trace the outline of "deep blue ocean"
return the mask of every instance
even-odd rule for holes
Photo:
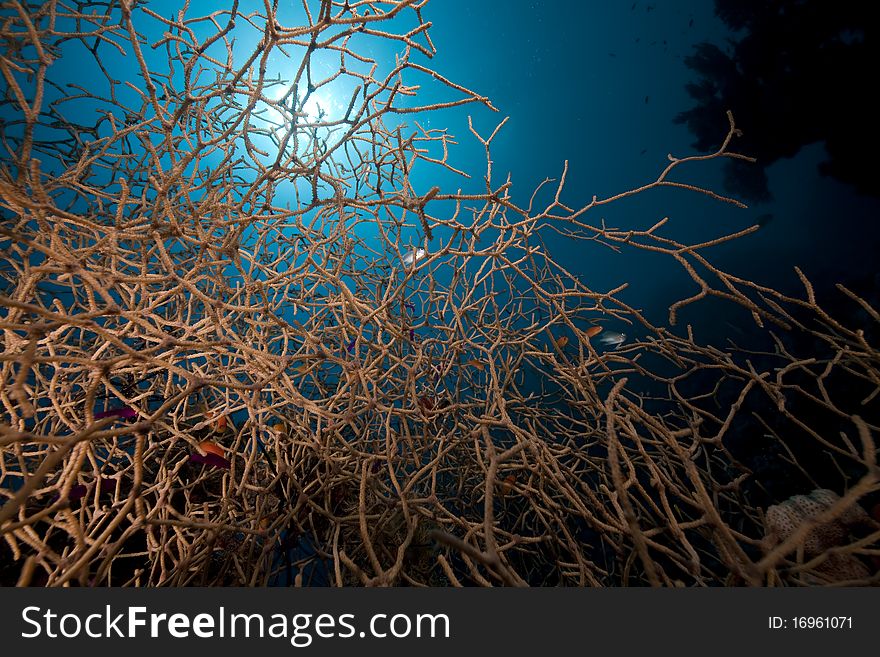
[[[544,177],[557,178],[568,159],[567,203],[573,208],[653,180],[667,163],[667,152],[680,157],[694,154],[695,135],[674,119],[696,104],[686,89],[698,78],[685,62],[704,41],[729,50],[731,41],[746,39],[748,33],[732,31],[716,14],[714,2],[581,2],[574,0],[547,2],[469,2],[465,0],[443,0],[431,6],[432,36],[439,52],[433,64],[449,77],[490,97],[501,115],[511,117],[497,141],[494,166],[511,172],[517,200],[524,200]],[[874,196],[857,193],[852,185],[822,175],[818,167],[827,157],[825,141],[814,141],[767,167],[770,200],[751,202],[745,210],[680,190],[656,190],[608,208],[608,223],[629,228],[645,228],[667,215],[669,234],[687,242],[705,239],[743,229],[768,213],[773,219],[755,233],[706,253],[722,269],[793,294],[803,292],[792,267],[799,266],[817,286],[869,278],[874,291],[880,216],[879,185],[873,187]],[[694,291],[685,274],[661,258],[607,252],[585,261],[561,238],[554,246],[554,255],[598,288],[629,282],[626,299],[660,321],[669,302]],[[722,165],[716,162],[683,168],[676,177],[724,191]],[[703,339],[720,341],[733,330],[720,315],[702,323]],[[466,132],[465,114],[475,110],[464,107],[448,125],[456,135]],[[837,97],[832,102],[843,109],[861,101],[861,91],[852,87],[850,97]],[[475,117],[478,125],[489,127],[499,117],[485,110]],[[829,92],[815,79],[815,103]],[[727,123],[720,112],[717,118],[719,142]],[[876,170],[865,152],[858,163]],[[699,314],[682,318],[700,323]],[[742,9],[762,3],[741,2]]]
[[[724,110],[742,111],[750,119],[764,107],[778,112],[770,123],[755,130],[759,154],[742,149],[747,156],[773,152],[769,165],[754,168],[766,173],[766,194],[760,199],[726,190],[722,161],[680,166],[671,179],[703,186],[740,198],[750,206],[746,210],[686,191],[671,189],[654,190],[589,212],[588,219],[624,229],[643,229],[668,216],[663,235],[689,244],[711,239],[760,223],[762,230],[705,252],[720,269],[796,295],[802,290],[793,269],[798,265],[817,287],[857,281],[861,292],[876,292],[874,257],[878,246],[879,186],[859,194],[854,185],[819,172],[828,155],[828,128],[805,129],[787,144],[773,144],[774,130],[814,111],[809,123],[859,121],[865,112],[865,89],[853,84],[830,90],[826,81],[804,69],[798,98],[786,96],[788,89],[773,90],[773,57],[786,58],[785,37],[768,44],[767,80],[759,93],[736,95],[737,86],[726,83],[723,69],[702,78],[687,62],[706,43],[730,55],[732,64],[738,65],[736,45],[754,38],[747,29],[733,30],[718,14],[733,7],[747,16],[777,5],[815,5],[834,15],[827,3],[697,2],[584,2],[575,0],[488,2],[434,0],[423,10],[437,54],[432,60],[416,53],[413,60],[490,99],[497,113],[475,103],[426,115],[403,115],[400,124],[445,129],[458,141],[450,150],[450,162],[472,175],[469,180],[441,171],[414,175],[413,183],[422,194],[433,185],[477,193],[485,189],[480,177],[485,168],[483,148],[468,131],[468,116],[482,135],[488,135],[503,118],[510,117],[493,144],[494,180],[511,175],[513,201],[524,206],[540,181],[559,178],[568,161],[567,183],[562,199],[571,209],[649,183],[668,165],[667,154],[683,157],[716,149],[728,128]],[[629,284],[621,298],[662,324],[669,304],[696,291],[686,273],[667,259],[643,253],[591,249],[586,258],[577,242],[549,237],[547,244],[556,260],[598,291]],[[90,57],[78,42],[68,42],[51,70],[55,80],[97,89],[105,87]],[[701,116],[710,134],[705,148],[694,147],[699,137],[676,117],[698,105],[689,89],[703,79],[726,89]],[[705,323],[703,312],[685,312],[680,323],[696,322],[698,340],[722,342],[731,331],[744,330],[741,312],[728,317],[722,307]],[[857,26],[840,30],[842,44],[856,50],[869,26],[857,2],[839,5],[840,21]],[[403,46],[374,38],[364,49],[386,71]],[[134,58],[106,57],[105,66],[116,78],[141,84]],[[346,88],[337,93],[316,94],[310,110],[323,103],[330,116],[344,108]],[[837,70],[833,61],[825,77],[869,75],[870,63],[856,53],[849,58],[859,66]],[[270,59],[267,77],[291,78],[297,59],[295,54],[290,60]],[[449,89],[429,84],[420,89],[420,104],[450,100]],[[851,165],[863,170],[876,170],[867,148],[850,156]],[[281,3],[278,15],[289,25],[303,19],[302,9]],[[145,5],[159,14],[172,14],[180,3],[157,1]],[[145,49],[147,60],[160,73],[164,52]],[[248,54],[257,42],[237,41],[235,53]],[[753,62],[741,77],[762,77],[765,72]],[[551,199],[552,184],[537,199],[538,205]],[[120,97],[136,98],[130,90],[119,86]],[[154,21],[146,36],[161,36]],[[75,105],[88,119],[89,103]],[[872,140],[870,126],[864,125],[865,140]],[[327,74],[336,63],[325,61]],[[813,38],[805,25],[805,39]]]

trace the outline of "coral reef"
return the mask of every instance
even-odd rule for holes
[[[162,15],[140,1],[47,3],[4,4],[0,145],[0,584],[28,586],[344,585],[679,586],[811,584],[801,573],[855,554],[864,566],[879,553],[876,525],[848,546],[835,542],[853,503],[869,508],[880,500],[877,452],[880,315],[868,300],[842,286],[835,293],[851,311],[829,314],[802,273],[803,297],[789,296],[715,267],[706,252],[759,227],[693,244],[669,238],[667,219],[634,218],[629,226],[608,225],[605,206],[660,188],[740,204],[681,178],[683,168],[749,159],[735,150],[738,129],[728,114],[726,136],[714,152],[671,158],[641,187],[576,205],[569,200],[565,175],[541,185],[527,203],[517,203],[491,149],[504,120],[488,134],[469,124],[486,166],[472,178],[454,165],[454,136],[421,120],[464,105],[494,110],[490,101],[423,64],[434,52],[424,2],[306,1],[299,16],[256,2],[205,12],[192,2]],[[661,326],[624,300],[628,281],[608,290],[565,270],[545,240],[549,235],[576,245],[586,261],[599,250],[652,255],[687,273],[689,284]],[[680,316],[714,301],[736,307],[774,347],[759,354],[743,345],[708,346]],[[765,550],[763,509],[788,497],[794,484],[847,492],[840,503],[807,497],[825,529],[810,530],[808,562],[796,561],[802,508],[787,502],[771,513],[781,543]],[[857,571],[850,560],[850,583],[875,584],[877,570]],[[371,56],[372,48],[395,51],[393,61]]]

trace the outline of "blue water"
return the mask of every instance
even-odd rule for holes
[[[431,60],[416,53],[414,60],[491,99],[497,113],[475,103],[429,115],[402,115],[400,123],[412,128],[416,120],[426,128],[447,128],[460,144],[451,149],[451,162],[473,176],[469,179],[425,167],[413,175],[414,190],[422,194],[435,185],[470,192],[483,192],[483,147],[468,133],[467,116],[485,137],[505,116],[510,119],[493,144],[495,187],[511,173],[513,201],[525,206],[536,185],[546,178],[559,178],[565,161],[569,163],[564,202],[572,208],[652,181],[667,163],[666,154],[691,155],[695,138],[684,125],[674,123],[675,116],[693,105],[685,86],[696,78],[684,61],[701,41],[721,45],[734,36],[715,14],[712,2],[604,3],[557,0],[553,2],[471,2],[467,0],[435,0],[424,9],[424,18],[432,22],[431,37],[439,53]],[[715,249],[708,255],[722,268],[780,289],[798,289],[792,266],[799,265],[814,282],[839,281],[855,274],[850,263],[870,262],[878,244],[877,216],[880,202],[818,173],[817,164],[824,158],[824,144],[816,143],[773,165],[768,172],[773,200],[744,210],[681,190],[656,190],[591,212],[586,218],[622,228],[645,228],[669,216],[664,235],[692,243],[748,227],[762,214],[772,213],[773,221],[757,233]],[[652,320],[662,321],[667,304],[695,290],[682,270],[665,259],[634,252],[620,254],[550,237],[551,254],[596,290],[610,289],[626,281],[630,286],[621,298],[646,311]],[[106,86],[80,42],[67,42],[52,69],[54,78],[106,93]],[[719,162],[682,167],[672,178],[724,190]],[[309,106],[313,110],[322,102],[329,113],[342,112],[355,85],[348,80],[326,89]],[[401,46],[384,41],[363,39],[363,49],[387,72]],[[103,62],[113,77],[143,84],[134,59],[109,56]],[[290,60],[275,54],[268,61],[267,78],[289,79],[299,61],[296,49],[289,48]],[[456,94],[439,85],[423,84],[418,102],[450,101]],[[261,34],[244,29],[237,33],[235,56],[241,59],[251,52]],[[143,48],[148,62],[161,76],[164,52]],[[121,104],[136,105],[137,93],[121,84],[115,88]],[[302,19],[301,10],[291,6],[280,9],[279,18],[291,25]],[[149,8],[167,16],[177,10],[178,2],[152,2]],[[317,57],[314,77],[333,72],[334,62]],[[420,240],[414,231],[397,236],[401,252]],[[89,100],[65,106],[86,116],[96,108]],[[358,235],[368,241],[377,236],[369,223],[358,225]],[[292,193],[293,182],[276,188],[276,201]],[[268,87],[267,96],[292,90],[279,82]],[[155,21],[149,21],[148,40],[162,36]],[[726,118],[718,115],[719,136],[725,132]],[[58,97],[58,91],[47,89],[47,103]],[[177,69],[171,79],[180,82],[183,74]],[[549,201],[549,192],[538,196],[539,203]],[[13,118],[4,105],[5,121]]]

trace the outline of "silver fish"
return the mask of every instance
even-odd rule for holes
[[[427,255],[426,249],[422,248],[416,248],[418,249],[411,250],[405,253],[402,257],[402,262],[404,266],[409,266],[413,264]]]
[[[626,341],[626,334],[613,331],[604,331],[596,338],[596,342],[602,345],[613,349],[617,348]]]

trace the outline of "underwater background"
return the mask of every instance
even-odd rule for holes
[[[4,396],[0,583],[47,585],[804,585],[878,582],[878,468],[872,435],[877,421],[878,188],[869,93],[877,56],[877,11],[856,2],[478,2],[233,3],[187,10],[202,17],[181,28],[179,2],[14,3],[4,8],[2,301]],[[387,75],[415,86],[368,99],[364,90]],[[696,302],[669,308],[701,290],[694,276],[708,278],[703,256],[722,273]],[[317,37],[351,29],[345,75],[335,41]],[[28,118],[22,99],[40,96],[44,114]],[[651,185],[672,162],[671,184]],[[87,176],[70,163],[91,158]],[[377,24],[357,29],[355,15]]]
[[[673,234],[697,240],[767,221],[759,232],[718,248],[715,261],[741,275],[790,292],[800,287],[791,267],[798,265],[816,284],[858,281],[876,290],[878,187],[870,154],[876,141],[867,128],[868,80],[876,60],[876,11],[859,3],[783,2],[513,2],[504,4],[443,1],[432,35],[439,50],[435,63],[452,78],[490,97],[503,115],[512,116],[496,143],[495,158],[511,171],[524,196],[545,177],[558,177],[562,161],[569,160],[568,188],[573,206],[638,185],[665,166],[667,152],[679,156],[691,153],[699,140],[701,150],[711,150],[723,136],[725,124],[712,115],[730,109],[749,142],[741,151],[758,158],[759,165],[735,178],[729,191],[750,205],[746,210],[674,191],[660,190],[607,210],[609,223],[637,220],[642,226],[669,215]],[[646,259],[623,263],[613,256],[585,263],[560,240],[554,250],[569,266],[609,286],[630,281],[629,300],[655,316],[665,311],[687,281],[684,273]],[[823,174],[831,139],[840,168],[861,170],[857,186],[852,178]],[[721,165],[692,171],[697,181],[722,190],[726,170]],[[714,316],[699,329],[718,342],[735,330],[724,323],[732,318]],[[706,81],[714,87],[710,102],[696,100],[688,90]],[[697,134],[678,118],[696,107],[702,111],[694,118],[701,131]],[[766,191],[751,181],[760,169],[766,173]],[[691,59],[702,54],[708,59],[705,76]],[[709,47],[729,55],[729,62],[710,58]],[[749,19],[763,25],[761,29],[735,28]],[[755,83],[755,89],[742,85],[742,78]],[[791,71],[785,76],[777,70],[784,64]],[[688,319],[699,323],[699,312]]]

